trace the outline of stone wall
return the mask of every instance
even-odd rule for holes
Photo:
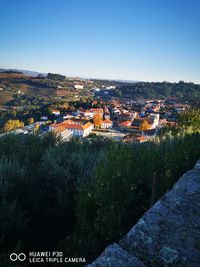
[[[193,169],[184,174],[174,186],[172,190],[168,192],[148,210],[138,222],[118,244],[113,244],[107,247],[103,253],[91,264],[87,267],[146,267],[173,267],[195,267],[200,266],[200,161],[198,161]]]

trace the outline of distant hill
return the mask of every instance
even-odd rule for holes
[[[5,104],[12,100],[14,95],[20,91],[20,93],[37,95],[44,96],[57,96],[58,90],[58,86],[64,87],[67,91],[69,88],[71,93],[74,89],[73,83],[70,78],[67,83],[67,78],[63,75],[51,73],[42,73],[34,71],[15,69],[6,69],[0,68],[0,104]],[[114,97],[130,99],[144,98],[145,99],[156,99],[172,97],[176,97],[181,99],[190,100],[194,100],[199,102],[200,96],[200,84],[188,83],[181,81],[177,83],[163,82],[134,82],[110,80],[104,80],[92,79],[93,83],[90,88],[92,87],[93,86],[99,88],[105,88],[111,85],[115,87],[106,92],[106,97]],[[103,91],[100,92],[100,97],[105,96]],[[62,94],[67,94],[63,90]],[[76,77],[74,80],[78,81]],[[89,88],[87,86],[84,88]],[[86,94],[89,92],[85,92]]]
[[[137,98],[142,97],[146,99],[159,98],[173,97],[184,98],[192,98],[199,99],[200,97],[200,84],[188,83],[183,82],[185,81],[181,81],[177,83],[163,82],[139,82],[127,84],[123,84],[119,86],[116,90],[112,90],[111,93],[115,96],[127,98]]]
[[[10,70],[0,69],[0,105],[5,105],[12,100],[14,95],[15,95],[19,92],[25,94],[30,94],[42,96],[55,96],[57,92],[56,90],[58,85],[58,82],[56,81],[41,79],[41,77],[37,77],[39,73],[34,73],[34,77],[32,72],[29,72],[25,74],[23,71],[19,70]]]
[[[9,70],[5,69],[7,70],[3,69],[0,69],[0,73],[3,74],[23,74],[23,72],[15,70]]]
[[[29,76],[36,77],[39,75],[47,76],[46,75],[48,74],[39,72],[26,70],[14,69],[2,69],[1,67],[0,72],[11,73],[11,72],[18,73],[22,73]]]

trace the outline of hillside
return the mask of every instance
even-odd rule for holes
[[[117,89],[112,91],[113,95],[115,96],[129,98],[135,98],[142,97],[146,99],[171,97],[186,98],[191,99],[200,98],[200,85],[198,84],[190,83],[186,83],[183,81],[178,82],[180,83],[158,82],[146,82],[128,83],[124,83],[120,85]]]
[[[36,76],[32,76],[25,74],[20,71],[4,70],[0,69],[0,105],[9,105],[10,101],[13,100],[16,94],[21,94],[21,95],[25,94],[30,95],[41,97],[63,97],[61,96],[69,97],[68,99],[76,95],[85,96],[92,95],[89,91],[93,86],[93,82],[86,80],[82,80],[78,78],[67,78],[64,76],[59,74],[55,74],[49,73],[45,76],[41,75]],[[84,84],[84,89],[78,90],[75,88],[75,84],[80,84]],[[28,73],[28,71],[25,72]]]
[[[33,71],[28,70],[14,69],[0,69],[0,73],[3,72],[20,72],[24,74],[25,75],[26,75],[30,76],[35,77],[39,75],[47,76],[46,75],[46,73],[44,73]]]
[[[99,98],[125,98],[135,100],[139,98],[150,99],[162,99],[170,97],[176,97],[180,99],[192,100],[199,101],[200,97],[200,84],[186,83],[183,80],[178,83],[160,82],[136,82],[132,83],[119,81],[99,80],[89,80],[77,78],[67,78],[62,75],[49,73],[45,76],[41,75],[36,76],[37,72],[33,73],[34,77],[30,75],[33,72],[13,70],[6,70],[0,69],[0,105],[6,105],[9,101],[13,99],[13,96],[20,92],[20,93],[29,94],[46,97],[65,96],[77,94],[77,90],[73,89],[76,83],[84,84],[84,90],[81,91],[81,95],[87,96],[89,94],[91,97],[91,89],[98,88],[99,92],[95,92],[95,96]]]
[[[22,73],[14,73],[16,72],[10,73],[0,72],[0,104],[3,105],[7,104],[10,100],[12,100],[14,95],[18,93],[32,94],[42,96],[51,96],[56,95],[56,90],[57,86],[56,83],[53,83],[44,79],[29,76]]]

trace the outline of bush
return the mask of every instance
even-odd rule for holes
[[[86,257],[90,260],[94,258],[103,250],[106,245],[119,240],[152,204],[173,186],[174,182],[187,170],[191,168],[200,156],[200,137],[199,133],[172,136],[166,135],[149,143],[137,144],[123,144],[97,138],[73,140],[67,143],[60,143],[52,134],[42,139],[36,136],[18,136],[8,135],[0,138],[0,238],[0,249],[4,254],[11,250],[14,251],[19,243],[22,250],[54,250],[58,248],[68,255]],[[156,182],[153,189],[153,178]]]

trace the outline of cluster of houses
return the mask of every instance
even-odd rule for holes
[[[80,108],[75,112],[73,112],[62,117],[63,121],[59,123],[54,123],[49,126],[49,131],[53,131],[61,136],[63,140],[69,140],[72,136],[79,137],[85,137],[89,135],[95,127],[94,117],[98,114],[99,118],[100,116],[101,124],[100,129],[108,129],[112,127],[113,126],[113,122],[109,119],[105,117],[104,116],[104,109],[102,108],[93,108],[86,110],[82,109],[84,108]],[[58,117],[58,111],[53,110],[53,114]]]
[[[52,110],[53,120],[49,121],[47,116],[42,116],[41,121],[24,127],[24,128],[15,133],[22,133],[26,134],[32,132],[39,124],[39,130],[42,135],[48,131],[54,132],[60,136],[64,141],[68,141],[73,137],[79,137],[83,138],[88,136],[93,133],[104,136],[110,136],[114,137],[119,136],[125,136],[124,140],[128,142],[133,141],[141,143],[146,141],[153,136],[155,136],[164,125],[176,125],[177,117],[178,114],[190,108],[188,104],[179,103],[178,100],[173,98],[174,99],[145,101],[143,100],[135,101],[127,99],[120,100],[113,99],[109,101],[98,101],[94,100],[91,108],[85,109],[81,107],[76,110],[71,111],[61,114],[60,110]]]
[[[146,141],[153,136],[157,135],[160,128],[167,124],[171,125],[175,125],[176,123],[177,114],[191,107],[187,104],[183,104],[177,103],[175,99],[166,100],[140,101],[139,106],[136,102],[128,100],[112,100],[108,102],[101,101],[100,106],[103,107],[85,109],[81,107],[74,111],[61,115],[59,110],[53,110],[52,113],[56,119],[54,122],[49,125],[48,130],[59,134],[64,141],[68,141],[73,137],[84,137],[88,136],[93,132],[104,130],[114,135],[114,133],[125,133],[126,136],[125,141],[133,141],[141,143]],[[95,118],[98,113],[101,122],[99,128],[95,124]],[[94,100],[93,104],[97,104]]]
[[[81,107],[77,109],[77,110],[62,116],[62,121],[57,120],[57,121],[49,126],[49,130],[55,132],[60,135],[63,139],[67,141],[73,136],[80,137],[85,137],[91,134],[91,132],[95,130],[96,127],[94,119],[98,113],[102,124],[97,128],[103,129],[109,131],[113,133],[114,130],[120,132],[124,132],[124,129],[126,129],[127,133],[138,133],[139,138],[141,134],[141,126],[144,121],[147,121],[149,128],[142,132],[142,135],[155,135],[157,130],[160,125],[160,118],[159,113],[155,112],[159,109],[157,106],[153,105],[154,111],[150,111],[153,113],[144,113],[144,109],[140,111],[135,111],[132,109],[126,109],[122,104],[114,102],[109,105],[105,105],[105,103],[102,103],[104,107],[96,108],[84,109]],[[52,112],[56,117],[60,116],[60,110],[53,110]],[[148,111],[150,107],[151,107],[149,102],[145,107]],[[141,138],[141,143],[145,139]]]

